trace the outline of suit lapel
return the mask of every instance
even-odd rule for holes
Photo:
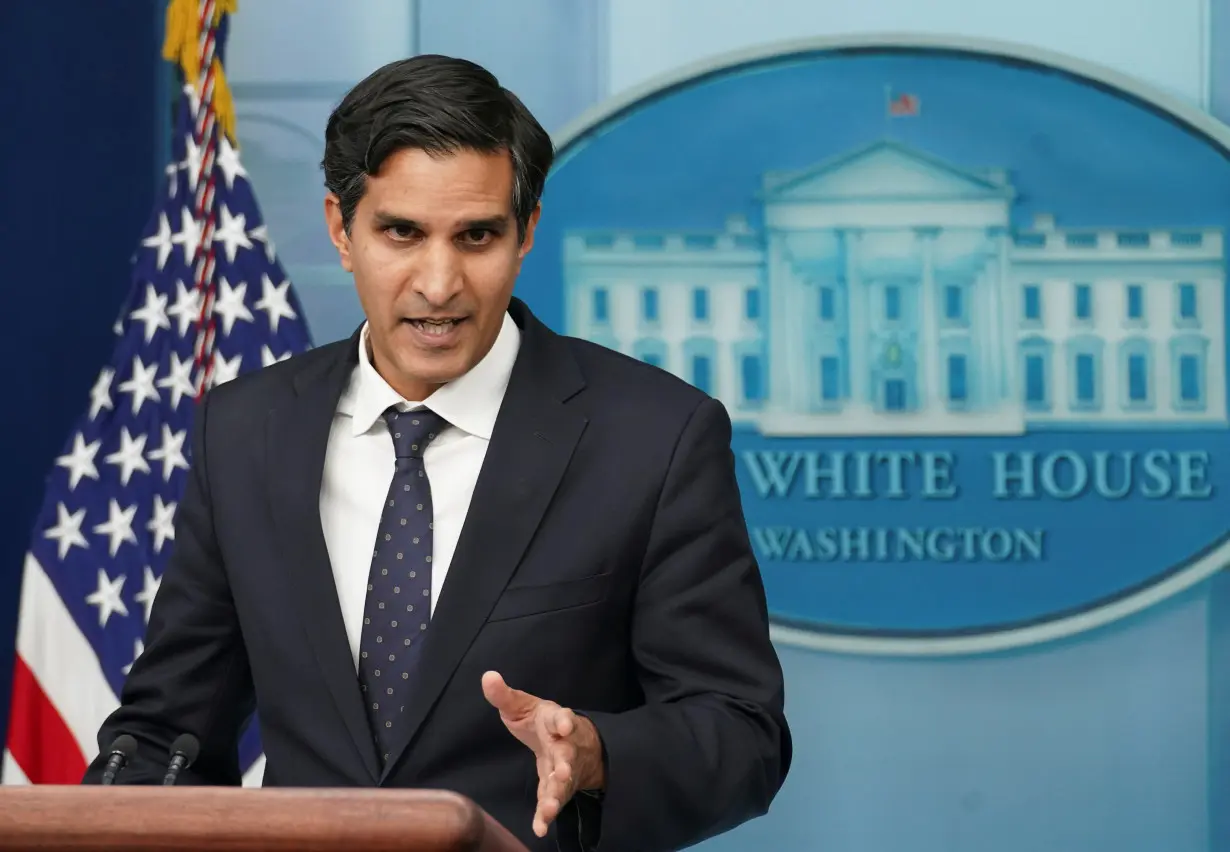
[[[297,608],[308,641],[330,691],[364,765],[373,782],[379,775],[378,758],[367,720],[342,616],[320,517],[319,499],[330,430],[337,404],[356,361],[357,336],[347,343],[343,355],[310,367],[294,378],[297,393],[289,403],[271,412],[266,436],[271,510],[273,516],[288,597]]]
[[[523,329],[521,346],[466,517],[455,554],[423,644],[414,698],[407,708],[403,728],[387,762],[381,783],[387,778],[423,724],[516,569],[563,476],[588,420],[563,404],[584,385],[571,353],[515,299],[511,312]]]

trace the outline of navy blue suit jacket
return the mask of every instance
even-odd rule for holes
[[[199,758],[180,783],[238,785],[237,739],[246,720],[258,710],[269,786],[370,786],[443,788],[471,798],[533,849],[668,850],[694,843],[765,812],[786,776],[791,756],[780,665],[770,642],[764,590],[749,541],[734,472],[730,422],[723,405],[669,374],[599,346],[554,334],[515,299],[509,309],[522,332],[522,343],[455,555],[423,646],[418,687],[395,753],[382,771],[369,730],[324,541],[318,503],[327,442],[337,402],[357,359],[357,338],[330,344],[220,386],[204,397],[193,427],[191,468],[177,516],[175,544],[150,619],[144,652],[132,667],[120,702],[99,733],[100,749],[124,731],[137,737],[141,751],[120,777],[120,783],[158,783],[174,737],[190,731],[203,743]],[[545,840],[531,834],[538,779],[532,753],[509,734],[481,693],[481,674],[499,670],[511,685],[588,715],[601,736],[608,766],[603,798],[575,797]],[[84,780],[97,782],[104,757],[98,758]]]

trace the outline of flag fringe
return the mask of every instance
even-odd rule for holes
[[[194,86],[198,96],[202,95],[202,83],[204,79],[200,73],[201,57],[200,7],[199,0],[168,0],[165,33],[162,55],[166,61],[178,63],[186,82]],[[217,55],[213,55],[210,66],[210,76],[214,111],[219,126],[233,145],[239,147],[235,131],[235,109],[233,99],[222,65]],[[216,27],[225,15],[237,12],[238,0],[214,0],[211,26]]]

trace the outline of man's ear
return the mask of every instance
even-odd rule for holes
[[[525,234],[519,250],[519,259],[523,259],[533,247],[534,238],[536,226],[540,218],[542,206],[540,201],[531,214],[527,222],[525,230]]]
[[[324,203],[326,223],[330,239],[337,249],[342,267],[349,272],[353,271],[350,256],[350,240],[344,225],[339,198],[333,193],[327,193]]]

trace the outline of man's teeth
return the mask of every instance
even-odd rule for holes
[[[411,320],[411,324],[417,329],[429,335],[443,335],[451,331],[458,321],[454,320],[437,321],[425,320]]]

